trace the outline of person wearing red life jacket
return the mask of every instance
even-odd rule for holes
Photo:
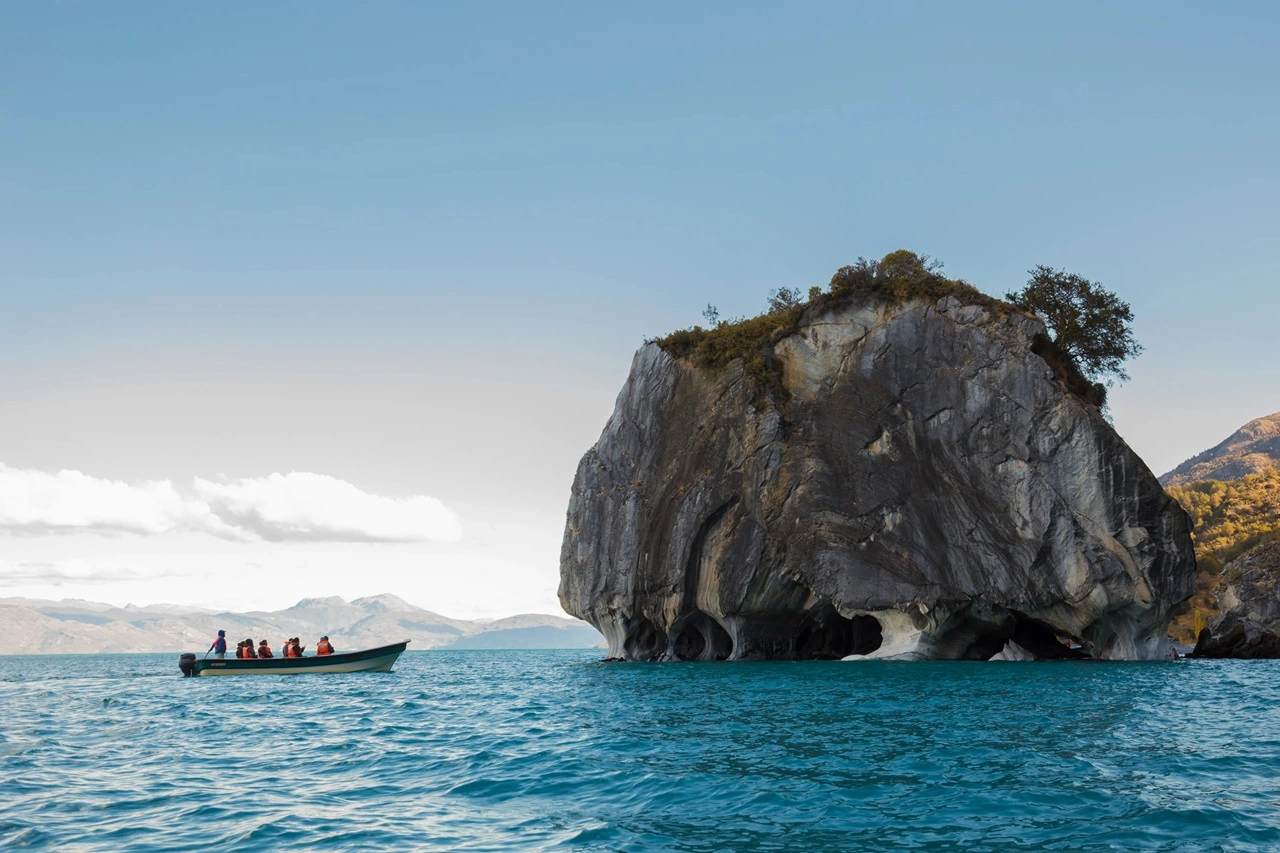
[[[316,655],[321,656],[330,655],[334,653],[334,647],[329,643],[329,639],[326,635],[321,638],[316,647]]]
[[[254,643],[251,638],[245,641],[245,657],[251,659],[257,659]]]
[[[227,642],[225,636],[225,630],[220,629],[208,652],[214,653],[216,659],[223,659],[227,650]]]
[[[298,658],[302,657],[304,647],[300,646],[300,638],[296,637],[290,641],[288,649],[288,655],[294,658]]]
[[[257,656],[260,658],[274,658],[274,655],[268,644],[267,640],[263,639],[260,643],[257,652]]]

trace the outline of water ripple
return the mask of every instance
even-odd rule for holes
[[[1190,662],[1155,664],[876,664],[804,663],[628,665],[598,663],[589,652],[407,653],[388,675],[180,679],[174,656],[0,657],[0,848],[93,851],[512,850],[707,851],[832,850],[1280,850],[1280,666],[1274,663]]]

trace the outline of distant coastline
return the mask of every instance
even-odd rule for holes
[[[7,627],[0,637],[0,655],[39,654],[148,653],[206,650],[219,629],[225,630],[232,646],[242,638],[266,639],[273,645],[290,636],[299,636],[309,646],[326,633],[340,650],[351,650],[409,638],[412,649],[514,649],[603,647],[605,641],[599,631],[579,620],[542,614],[522,614],[500,619],[466,620],[447,617],[387,594],[346,601],[339,597],[304,599],[292,607],[277,611],[221,612],[179,605],[117,606],[78,599],[53,600],[0,597],[0,622]]]

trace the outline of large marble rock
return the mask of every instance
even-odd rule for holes
[[[695,366],[651,343],[640,349],[599,442],[580,461],[571,495],[561,558],[560,599],[565,609],[603,631],[612,657],[632,660],[881,657],[905,659],[988,659],[992,657],[1147,659],[1166,657],[1170,609],[1193,593],[1194,560],[1187,516],[1094,407],[1067,393],[1032,345],[1044,326],[1023,313],[962,303],[951,295],[941,300],[849,305],[810,316],[772,349],[781,365],[785,402],[765,401],[741,360],[718,369]]]
[[[1280,542],[1270,542],[1260,546],[1233,561],[1223,568],[1217,594],[1220,615],[1200,632],[1192,657],[1215,658],[1280,659]]]

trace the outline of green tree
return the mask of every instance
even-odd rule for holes
[[[793,309],[800,305],[801,299],[801,294],[798,288],[791,288],[781,287],[769,293],[766,311],[771,314],[784,313]]]
[[[1056,345],[1072,358],[1083,374],[1094,382],[1126,381],[1129,377],[1123,368],[1123,362],[1140,354],[1143,348],[1135,340],[1132,329],[1133,314],[1129,305],[1099,284],[1072,273],[1041,265],[1030,271],[1031,278],[1021,291],[1007,293],[1006,298],[1012,303],[1039,316],[1046,324]]]

